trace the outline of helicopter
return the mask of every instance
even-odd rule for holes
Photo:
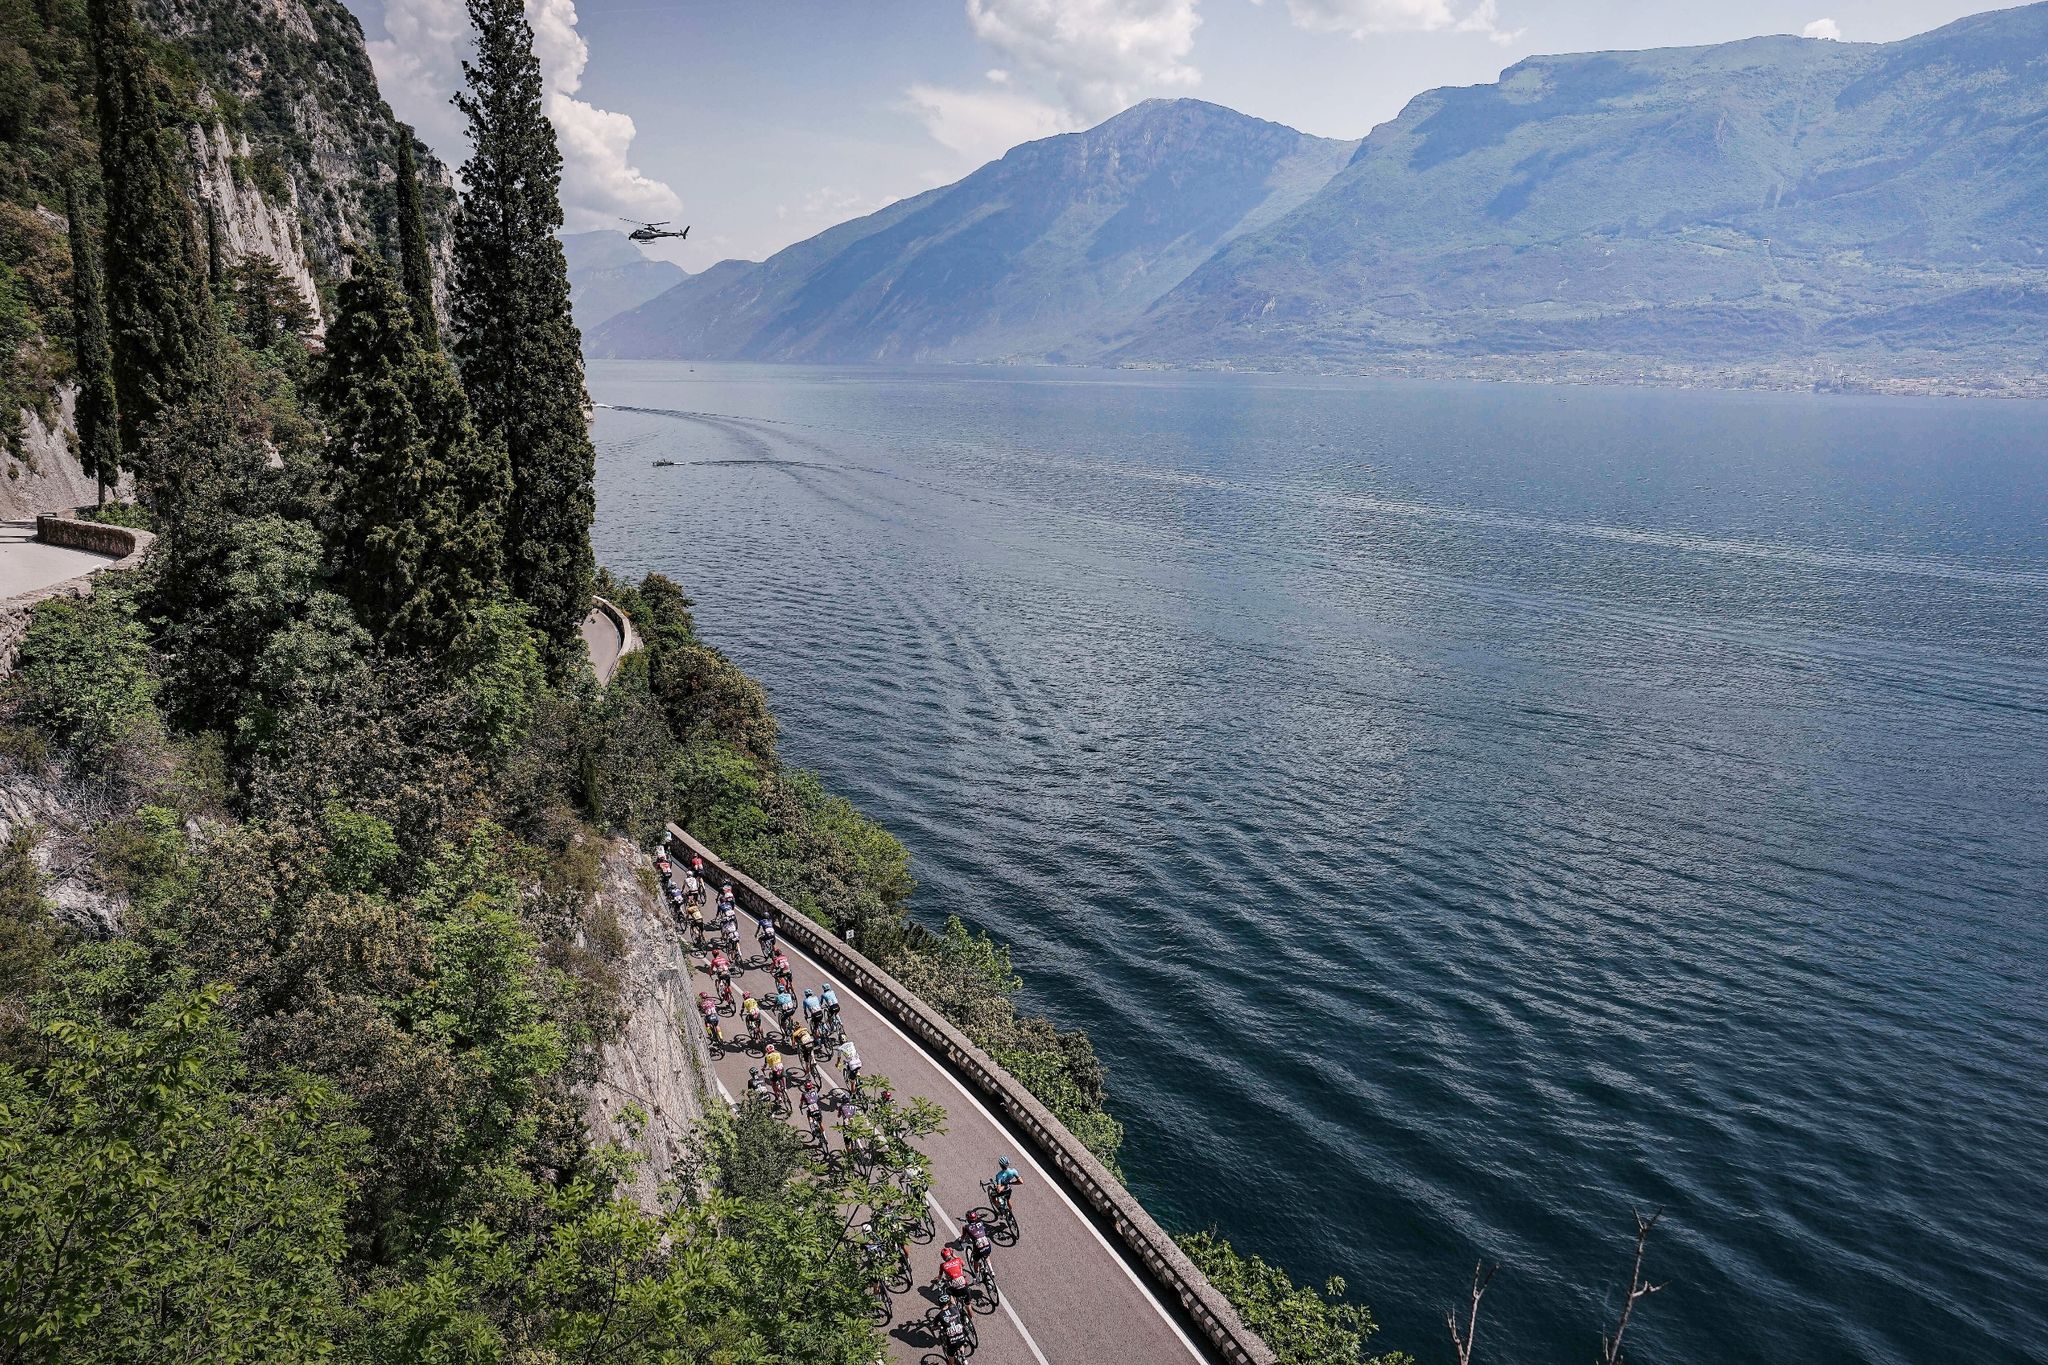
[[[637,224],[636,229],[627,235],[635,242],[647,242],[665,238],[686,239],[690,230],[687,225],[679,232],[667,229],[667,223],[672,220],[663,220],[652,223],[622,218],[621,221]]]

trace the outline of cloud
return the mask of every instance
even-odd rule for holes
[[[1068,111],[1093,120],[1116,112],[1145,95],[1195,86],[1201,73],[1187,62],[1200,21],[1196,0],[965,0],[969,22],[976,36],[1008,60],[1010,66],[1048,82]]]
[[[930,134],[939,144],[976,162],[992,160],[1020,143],[1075,130],[1086,121],[1064,108],[1008,88],[965,89],[919,84],[906,90],[906,107],[921,120]]]
[[[1831,18],[1821,18],[1808,23],[1801,32],[1805,38],[1838,41],[1843,37],[1838,22]]]
[[[671,188],[633,165],[630,153],[636,130],[632,117],[576,98],[589,60],[589,48],[580,35],[574,0],[525,0],[545,89],[544,107],[554,125],[564,162],[562,198],[569,231],[618,226],[620,217],[659,218],[680,213],[680,200]],[[414,123],[423,138],[453,161],[460,161],[468,148],[463,120],[447,101],[460,83],[460,62],[472,45],[463,0],[384,0],[385,38],[367,44],[380,87],[398,115]]]
[[[1460,15],[1449,0],[1288,0],[1288,15],[1297,26],[1308,30],[1341,33],[1360,40],[1384,33],[1450,31],[1482,34],[1497,44],[1508,45],[1520,38],[1522,30],[1506,31],[1498,27],[1498,0],[1481,0],[1471,9]]]

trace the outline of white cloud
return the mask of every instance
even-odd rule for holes
[[[669,186],[643,173],[631,160],[630,149],[637,130],[631,117],[576,98],[590,54],[578,30],[574,0],[525,0],[545,87],[545,108],[555,127],[564,162],[562,197],[569,230],[619,226],[619,217],[660,218],[680,213],[680,200]],[[462,160],[468,147],[462,118],[447,101],[461,83],[460,63],[472,44],[463,0],[384,0],[385,38],[368,44],[380,87],[399,116],[414,123],[423,137],[453,163]]]
[[[1522,30],[1506,31],[1498,27],[1498,0],[1479,0],[1474,7],[1460,15],[1449,0],[1288,0],[1288,12],[1295,25],[1308,30],[1340,33],[1362,40],[1370,36],[1384,33],[1450,31],[1482,34],[1497,44],[1508,45],[1520,38]]]
[[[1187,62],[1200,21],[1196,0],[966,0],[967,16],[975,34],[1017,68],[1048,83],[1066,110],[1093,120],[1115,113],[1144,95],[1189,88],[1199,83],[1199,71]]]
[[[1804,38],[1838,41],[1843,37],[1838,22],[1831,18],[1821,18],[1808,23],[1802,31]]]
[[[906,90],[906,107],[921,120],[932,137],[942,145],[977,163],[997,158],[1017,144],[1084,127],[1084,121],[1070,111],[1021,92],[1003,88],[964,89],[918,84]]]

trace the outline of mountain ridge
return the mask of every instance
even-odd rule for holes
[[[925,192],[786,248],[760,263],[726,262],[598,328],[588,345],[594,355],[805,360],[962,360],[1031,356],[1056,359],[1071,345],[1097,346],[1232,236],[1275,218],[1339,169],[1354,144],[1318,138],[1199,101],[1150,101],[1086,131],[1026,143],[951,185]]]

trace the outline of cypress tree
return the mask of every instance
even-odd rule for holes
[[[104,503],[109,487],[119,482],[121,461],[114,379],[103,283],[97,249],[86,215],[85,199],[75,174],[66,181],[66,201],[72,268],[72,302],[77,372],[77,395],[74,412],[82,467],[97,483],[99,501]]]
[[[476,60],[463,66],[468,89],[454,100],[468,119],[473,151],[463,173],[466,190],[455,225],[452,320],[462,375],[479,425],[502,435],[512,471],[512,496],[506,521],[506,569],[514,595],[533,606],[535,624],[552,641],[557,675],[566,670],[580,645],[577,627],[589,607],[593,562],[589,531],[594,511],[594,454],[586,423],[580,339],[571,319],[565,259],[556,233],[563,221],[558,195],[561,159],[553,130],[542,109],[542,81],[522,0],[467,0],[478,41]]]
[[[161,413],[199,394],[212,381],[218,358],[217,324],[207,289],[199,230],[184,184],[177,132],[165,120],[163,81],[148,58],[129,0],[87,0],[97,81],[100,154],[106,204],[103,234],[107,309],[121,448],[134,463],[147,492],[179,479],[181,471],[148,469],[137,459],[146,431]]]
[[[459,639],[479,608],[499,587],[503,513],[510,484],[502,447],[475,425],[459,379],[443,353],[420,343],[410,301],[384,263],[358,251],[326,339],[327,364],[320,395],[331,422],[329,457],[335,513],[328,531],[330,561],[365,627],[395,652],[438,652]]]
[[[431,350],[440,346],[438,322],[433,298],[433,270],[430,245],[420,193],[413,131],[408,124],[397,124],[396,171],[397,223],[401,263],[401,278],[410,301],[420,342]]]

